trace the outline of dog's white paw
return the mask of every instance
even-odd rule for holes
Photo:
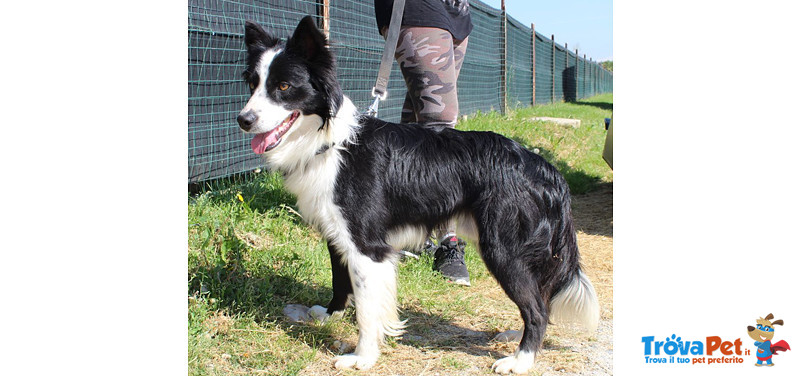
[[[342,317],[343,311],[334,312],[332,316],[327,313],[327,308],[317,305],[310,308],[299,304],[289,304],[283,309],[283,313],[292,321],[302,323],[319,322],[323,323],[330,319],[334,319]]]
[[[317,321],[322,322],[326,322],[332,316],[327,313],[327,308],[317,305],[310,307],[307,313],[310,318]]]
[[[368,357],[356,355],[355,352],[351,354],[342,355],[334,358],[334,367],[337,369],[350,369],[365,370],[370,368],[377,362],[377,357]]]
[[[534,355],[526,352],[518,352],[517,354],[497,360],[492,367],[493,371],[500,374],[507,374],[511,373],[520,374],[524,374],[528,372],[533,365],[534,361]]]

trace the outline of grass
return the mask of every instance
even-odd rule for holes
[[[610,118],[613,105],[613,94],[605,94],[573,103],[558,103],[549,105],[523,108],[510,111],[508,115],[504,116],[496,112],[477,115],[460,124],[460,129],[495,131],[515,140],[531,149],[538,149],[540,154],[557,167],[567,180],[573,193],[586,193],[596,187],[598,183],[611,181],[611,172],[601,156],[604,144],[605,134],[604,118]],[[581,126],[577,128],[566,127],[552,123],[531,120],[535,117],[550,117],[576,119],[581,120]]]
[[[281,309],[287,304],[324,305],[331,299],[330,264],[324,240],[304,223],[294,208],[294,197],[285,191],[278,173],[261,172],[213,183],[188,197],[188,344],[189,374],[196,375],[263,374],[268,375],[316,374],[330,372],[329,358],[352,350],[358,336],[351,307],[342,320],[319,325],[297,325],[284,320]],[[466,259],[473,286],[466,288],[446,283],[431,270],[431,256],[405,260],[399,267],[398,299],[402,318],[410,319],[407,334],[400,339],[390,339],[374,373],[405,374],[402,364],[410,364],[447,374],[484,374],[494,359],[514,351],[513,344],[486,344],[493,333],[519,326],[518,313],[512,303],[502,294],[472,246],[467,247]],[[512,110],[506,116],[496,112],[471,116],[460,123],[459,128],[467,130],[491,130],[514,139],[545,157],[565,175],[574,193],[590,192],[603,183],[611,182],[613,176],[601,157],[604,136],[603,118],[610,117],[612,98],[610,94],[588,99],[580,103],[564,103]],[[535,116],[564,117],[582,119],[582,126],[576,129],[529,120]],[[558,337],[549,337],[546,341],[558,347]]]

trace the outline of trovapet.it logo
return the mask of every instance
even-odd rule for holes
[[[648,364],[684,364],[691,365],[752,364],[745,359],[755,360],[755,365],[759,367],[765,366],[770,367],[774,366],[773,357],[790,349],[789,344],[784,340],[772,342],[775,335],[775,325],[784,325],[784,320],[773,320],[774,316],[770,313],[765,317],[756,319],[756,326],[747,326],[747,335],[756,342],[752,345],[743,342],[741,338],[724,338],[720,336],[708,336],[700,338],[685,339],[675,334],[665,337],[647,336],[641,337],[643,348],[644,362]],[[660,338],[664,338],[663,342]]]
[[[655,336],[641,337],[644,345],[644,359],[646,363],[705,364],[744,363],[744,356],[749,355],[750,349],[743,349],[741,339],[725,340],[718,336],[708,336],[701,340],[684,340],[674,334],[662,341],[656,340]]]

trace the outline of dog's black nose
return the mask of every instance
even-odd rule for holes
[[[248,111],[241,113],[237,116],[237,120],[241,128],[246,131],[250,130],[257,119],[257,114],[253,111]]]

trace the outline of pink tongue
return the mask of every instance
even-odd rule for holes
[[[255,154],[263,154],[269,146],[274,145],[278,141],[277,136],[278,130],[277,128],[271,132],[259,134],[255,135],[251,141],[251,147]]]

